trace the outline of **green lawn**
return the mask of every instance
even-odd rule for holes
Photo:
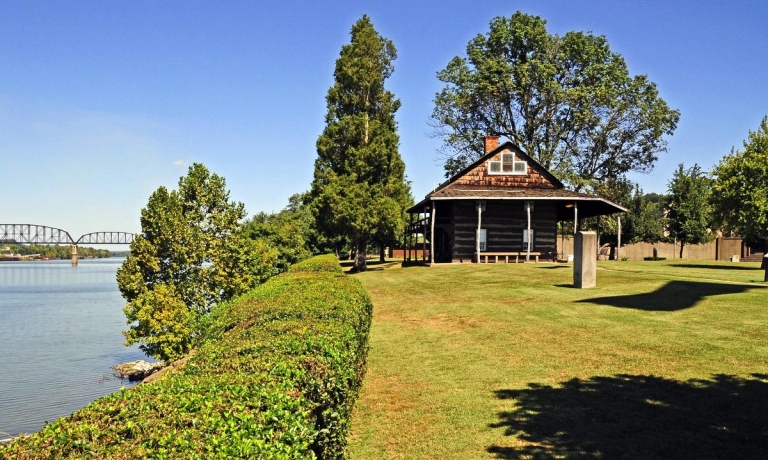
[[[584,290],[572,289],[572,266],[551,264],[445,265],[403,268],[389,263],[356,275],[373,298],[374,314],[368,370],[354,415],[349,454],[351,460],[389,458],[480,459],[629,458],[635,459],[768,458],[768,292],[758,265],[675,260],[659,262],[598,262],[598,287]]]

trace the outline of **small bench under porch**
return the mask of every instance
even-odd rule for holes
[[[499,263],[500,256],[505,263],[510,263],[510,258],[514,258],[514,262],[517,263],[519,258],[525,258],[527,254],[534,259],[535,263],[539,263],[540,252],[531,252],[529,253],[524,251],[522,252],[479,252],[478,263],[489,263],[492,256],[495,263]]]

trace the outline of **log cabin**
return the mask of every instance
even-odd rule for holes
[[[445,262],[513,262],[546,259],[557,260],[557,223],[563,221],[575,221],[574,234],[578,229],[578,221],[583,218],[627,212],[627,209],[602,197],[568,190],[553,174],[511,142],[498,145],[498,136],[485,136],[485,154],[430,193],[424,199],[407,210],[410,216],[405,235],[406,247],[404,262],[440,263]],[[411,257],[416,249],[421,249],[422,261]]]

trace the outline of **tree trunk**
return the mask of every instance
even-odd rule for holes
[[[766,239],[765,245],[763,253],[763,259],[762,264],[764,267],[764,282],[768,282],[768,259],[766,259],[766,256],[768,256],[768,239]]]
[[[379,258],[381,263],[387,262],[386,261],[385,245],[382,241],[379,246]]]
[[[367,246],[366,242],[362,239],[357,239],[355,246],[356,250],[354,266],[354,270],[357,272],[361,272],[367,270]]]
[[[679,258],[682,259],[683,257],[684,241],[682,240],[680,240],[680,244],[681,248],[680,249],[680,253]]]

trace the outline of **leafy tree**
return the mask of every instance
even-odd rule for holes
[[[589,191],[594,193],[626,208],[627,212],[621,214],[621,238],[622,244],[631,244],[640,242],[653,243],[665,241],[666,223],[665,208],[666,196],[653,193],[645,194],[638,184],[623,176],[604,180],[589,187]],[[583,219],[581,225],[585,228],[590,228],[595,231],[599,225],[599,243],[607,243],[614,247],[618,244],[619,223],[615,214]],[[569,221],[558,224],[566,234],[572,234],[572,225]]]
[[[660,153],[666,151],[665,135],[672,135],[679,119],[679,112],[672,109],[660,98],[655,84],[644,75],[630,76],[625,61],[618,53],[612,52],[605,37],[581,32],[569,32],[562,36],[548,33],[543,18],[518,12],[509,17],[498,17],[492,20],[487,35],[478,35],[468,43],[465,57],[455,57],[437,76],[446,86],[436,95],[432,121],[435,136],[444,141],[446,177],[452,175],[482,155],[484,134],[496,134],[509,138],[565,182],[577,190],[607,179],[619,177],[629,171],[649,171]]]
[[[246,224],[245,231],[250,238],[257,241],[261,240],[271,248],[276,254],[276,259],[273,265],[276,272],[285,272],[292,265],[311,256],[312,252],[310,248],[314,235],[313,226],[314,220],[310,209],[301,202],[301,195],[297,194],[290,197],[288,206],[280,212],[272,214],[261,212],[252,217]]]
[[[596,187],[594,191],[604,197],[627,208],[628,212],[621,214],[621,237],[623,245],[640,242],[655,243],[663,240],[665,217],[660,195],[654,194],[645,195],[639,185],[625,178],[609,179]],[[618,242],[618,224],[616,216],[602,216],[592,219],[587,219],[586,226],[595,226],[594,220],[599,220],[601,242],[606,242],[615,247]]]
[[[726,231],[732,231],[751,241],[768,241],[768,117],[764,117],[757,131],[749,131],[748,139],[743,142],[744,151],[733,151],[724,157],[714,169],[713,174],[715,178],[712,197],[716,215],[720,220]]]
[[[131,253],[117,271],[118,286],[127,303],[124,310],[130,329],[124,332],[127,346],[138,342],[142,350],[150,356],[167,361],[175,359],[187,352],[199,332],[199,322],[210,310],[212,306],[230,299],[248,290],[259,280],[269,276],[269,265],[274,257],[245,236],[242,230],[245,211],[242,203],[230,202],[224,178],[210,172],[203,164],[194,164],[189,169],[187,176],[180,178],[178,191],[169,191],[164,187],[158,188],[150,197],[147,205],[141,212],[141,232],[131,245]]]
[[[677,169],[668,185],[669,194],[666,205],[668,232],[680,242],[680,258],[683,258],[683,249],[685,244],[697,244],[709,242],[715,237],[710,230],[712,219],[712,211],[710,203],[710,194],[712,183],[711,179],[702,172],[700,167],[696,165],[686,170],[683,164],[679,164]]]
[[[350,43],[343,46],[335,68],[335,82],[327,94],[326,127],[317,140],[317,154],[310,199],[319,232],[331,241],[344,237],[351,242],[355,250],[355,270],[366,270],[367,246],[374,241],[393,241],[402,233],[405,223],[404,210],[411,201],[409,186],[405,181],[405,166],[398,151],[399,138],[396,132],[397,125],[394,116],[401,103],[384,86],[385,80],[390,77],[394,69],[392,62],[396,57],[396,49],[391,41],[380,36],[374,28],[368,16],[365,15],[352,26]]]
[[[631,219],[633,231],[633,236],[627,241],[630,243],[640,242],[655,243],[665,240],[664,234],[666,226],[666,219],[664,210],[665,196],[656,193],[644,194],[638,186],[634,197],[629,207],[629,214]]]

